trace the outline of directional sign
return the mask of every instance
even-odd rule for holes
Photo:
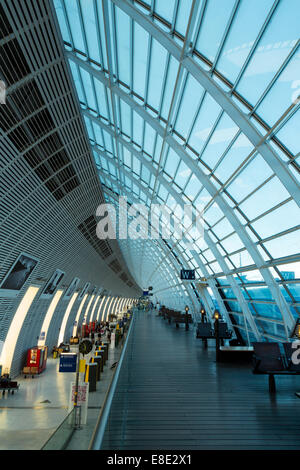
[[[69,353],[62,353],[60,357],[59,370],[59,372],[76,372],[77,360],[77,354]]]
[[[188,270],[182,269],[180,273],[180,278],[183,280],[195,280],[195,270]]]

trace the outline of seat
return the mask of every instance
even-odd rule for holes
[[[285,369],[283,359],[281,355],[278,343],[254,342],[252,343],[254,350],[253,358],[254,362],[254,373],[260,373],[265,374],[271,372],[282,371]]]
[[[292,343],[284,343],[283,345],[287,362],[287,370],[292,371],[296,373],[300,373],[300,362],[298,364],[293,360],[293,356],[296,352],[296,359],[299,358],[300,361],[300,353],[299,355],[299,353],[300,349],[294,348],[292,347]],[[300,348],[300,343],[299,346]]]
[[[232,336],[232,331],[229,330],[228,327],[227,323],[223,322],[219,322],[219,338],[222,339],[230,339]]]
[[[276,387],[274,375],[277,374],[289,374],[294,372],[287,371],[280,350],[278,343],[253,342],[254,353],[253,356],[254,367],[253,372],[255,374],[268,374],[269,378],[269,393],[276,393]]]
[[[197,324],[196,337],[199,338],[203,339],[214,338],[214,333],[213,331],[210,323],[206,322],[207,323],[199,323]]]

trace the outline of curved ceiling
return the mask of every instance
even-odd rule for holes
[[[300,118],[299,104],[300,82],[297,78],[300,62],[299,18],[300,6],[297,0],[276,0],[198,0],[159,0],[145,1],[109,0],[53,0],[64,44],[106,200],[116,205],[120,196],[127,197],[128,205],[143,203],[150,209],[155,204],[164,204],[172,214],[176,214],[179,229],[181,225],[180,210],[186,204],[192,204],[197,212],[202,206],[204,231],[186,230],[184,239],[132,240],[118,240],[132,275],[141,287],[153,286],[154,298],[171,307],[180,309],[187,304],[196,313],[202,304],[210,315],[217,306],[248,340],[260,337],[283,340],[287,338],[300,311],[299,210],[300,198],[298,133]],[[195,269],[197,280],[205,279],[206,286],[180,281],[179,274],[180,268]]]

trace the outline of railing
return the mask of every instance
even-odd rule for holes
[[[92,437],[90,448],[97,449],[101,446],[104,433],[108,420],[108,418],[112,401],[122,366],[124,366],[124,356],[129,343],[129,340],[135,319],[135,315],[132,315],[129,327],[127,331],[126,338],[123,344],[121,344],[122,350],[119,361],[107,392],[105,398],[101,413],[98,419],[96,427]],[[75,431],[80,425],[80,416],[78,419],[78,410],[80,413],[80,407],[74,408],[72,410],[44,445],[41,450],[62,450],[66,449]]]
[[[89,450],[99,450],[107,447],[112,433],[111,432],[112,411],[117,402],[118,410],[122,409],[122,413],[125,413],[126,407],[124,401],[126,398],[126,393],[116,393],[116,390],[122,388],[122,383],[127,383],[128,375],[130,372],[130,363],[129,365],[134,339],[133,331],[135,322],[135,314],[133,314],[131,320],[127,335],[123,346],[121,355],[116,369],[110,385],[107,391],[101,413],[99,417],[89,446]],[[120,420],[120,433],[123,422],[122,416],[118,415],[118,419]],[[116,437],[114,428],[113,435]]]
[[[73,409],[67,416],[56,431],[55,431],[44,445],[41,450],[64,450],[67,446],[71,439],[75,429],[76,429],[77,411],[74,407]]]

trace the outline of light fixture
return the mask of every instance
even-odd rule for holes
[[[220,314],[218,310],[215,310],[213,317],[215,320],[219,320],[220,318]]]
[[[45,318],[41,329],[41,333],[44,332],[45,334],[43,338],[38,341],[38,346],[42,346],[46,344],[46,340],[49,327],[54,313],[58,303],[63,293],[63,289],[57,291],[52,300],[47,310]]]
[[[30,286],[27,290],[20,303],[17,309],[9,328],[3,347],[1,356],[1,360],[3,371],[7,371],[8,374],[10,371],[15,349],[19,336],[21,330],[25,319],[32,304],[40,288],[35,286]]]
[[[71,298],[69,302],[64,316],[61,324],[59,337],[58,340],[58,346],[64,340],[65,330],[69,316],[70,314],[74,303],[77,298],[78,294],[78,292],[75,292]],[[75,336],[74,331],[73,332],[72,336]]]
[[[76,335],[77,327],[83,306],[88,296],[88,294],[85,294],[81,302],[78,310],[77,313],[74,324],[72,335],[74,337]],[[76,297],[74,300],[75,301]],[[58,344],[60,344],[59,342]],[[69,306],[68,307],[69,309]]]
[[[101,300],[98,310],[96,320],[96,322],[98,322],[101,310],[101,308],[106,298],[105,294]]]
[[[297,319],[292,333],[291,335],[292,339],[293,337],[299,339],[300,339],[300,318],[298,319]]]

